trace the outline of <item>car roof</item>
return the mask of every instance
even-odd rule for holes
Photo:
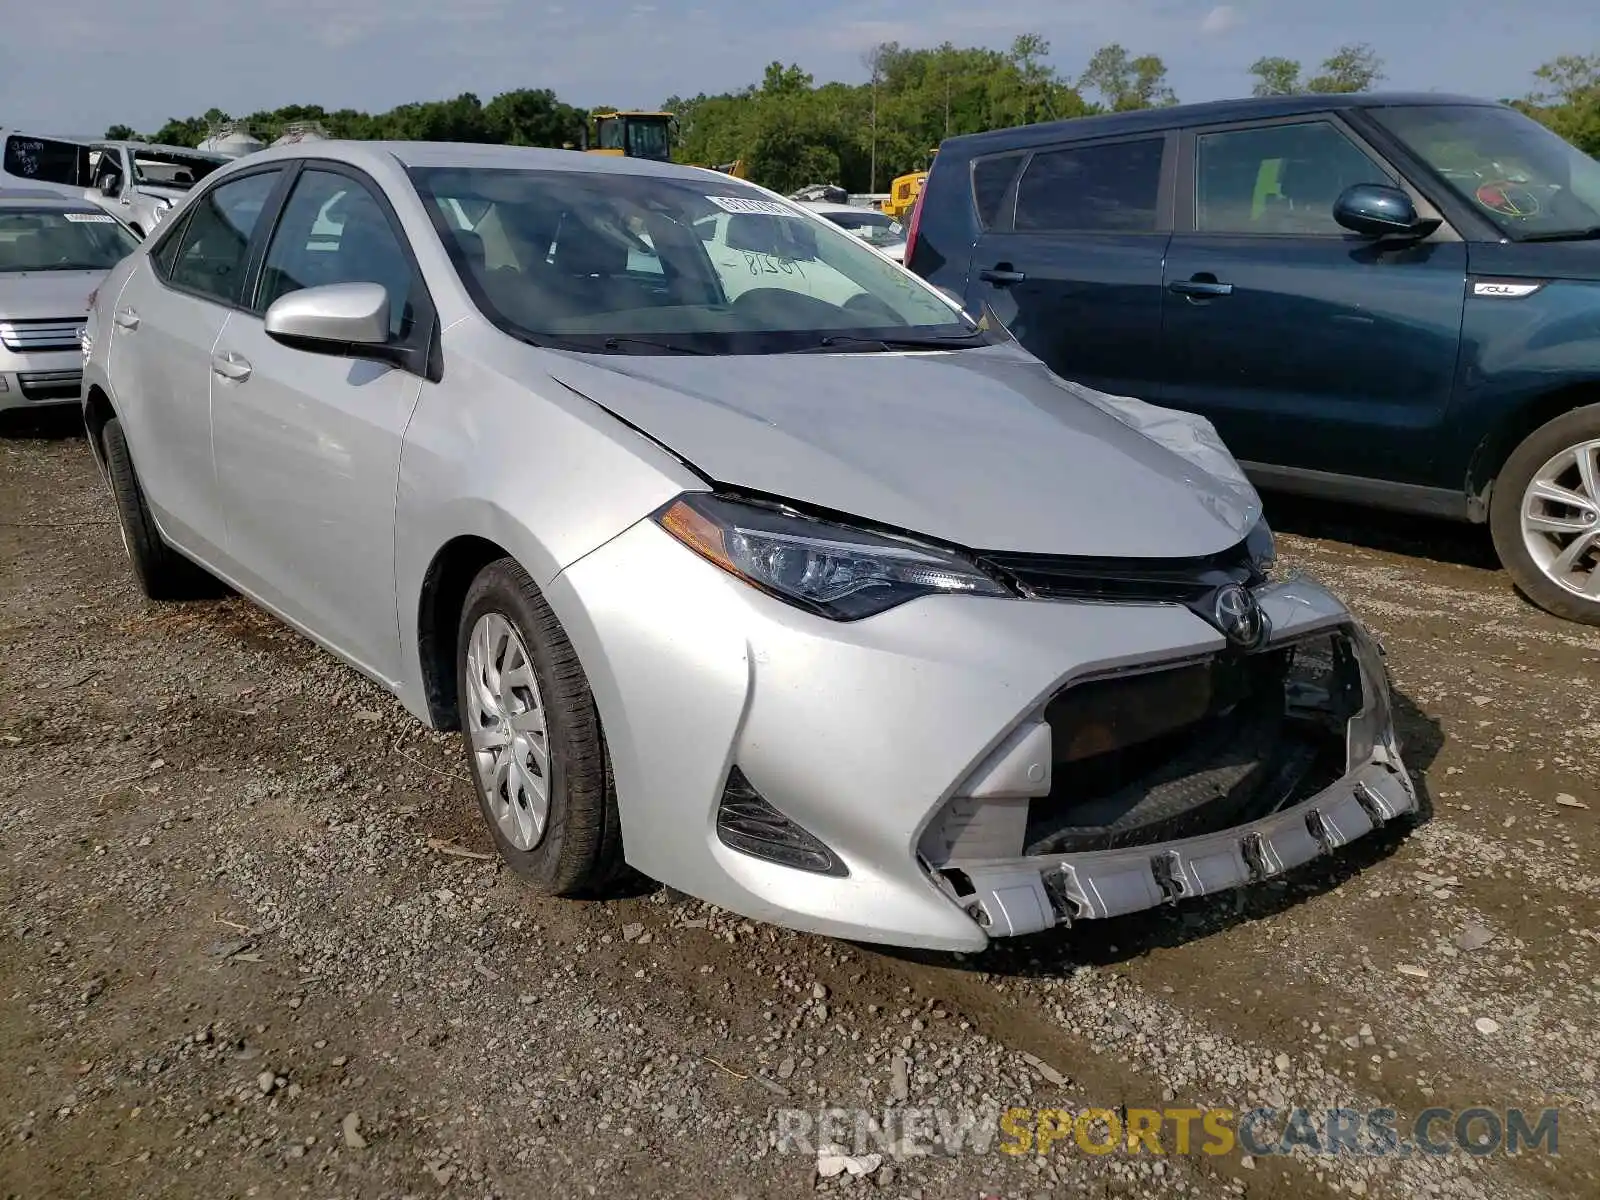
[[[328,159],[370,168],[384,157],[405,167],[462,167],[585,172],[626,176],[644,176],[701,181],[719,181],[731,187],[748,188],[752,186],[712,169],[612,155],[590,154],[571,150],[470,143],[344,140],[326,139],[269,148],[232,161],[257,165],[273,162],[315,158]]]
[[[1438,93],[1350,93],[1241,98],[1083,117],[947,138],[939,148],[939,157],[963,157],[1005,149],[1023,148],[1051,142],[1073,141],[1132,133],[1165,131],[1172,128],[1361,108],[1437,105],[1500,107],[1499,102],[1475,97]]]

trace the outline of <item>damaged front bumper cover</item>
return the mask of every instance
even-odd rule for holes
[[[940,886],[991,938],[1028,934],[1079,921],[1119,916],[1271,879],[1359,839],[1383,825],[1417,813],[1420,801],[1400,755],[1393,725],[1392,694],[1380,647],[1359,624],[1352,621],[1320,633],[1348,645],[1362,700],[1344,724],[1339,744],[1345,770],[1311,795],[1303,794],[1269,812],[1197,834],[1107,847],[1003,857],[955,856],[939,865],[934,876]]]
[[[1374,762],[1294,807],[1218,833],[1149,846],[967,865],[962,869],[975,891],[960,901],[991,937],[1033,933],[1078,920],[1118,916],[1269,879],[1340,847],[1418,808],[1416,791],[1402,766]]]

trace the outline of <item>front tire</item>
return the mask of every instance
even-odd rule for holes
[[[139,586],[147,598],[157,601],[185,600],[215,594],[220,590],[217,581],[166,543],[159,533],[136,475],[119,418],[111,418],[104,426],[101,435],[108,480],[114,498],[123,544]]]
[[[1536,430],[1512,452],[1496,481],[1490,505],[1491,531],[1499,557],[1519,589],[1538,606],[1566,619],[1600,626],[1600,407],[1600,403],[1568,412]]]
[[[611,883],[625,870],[614,785],[596,705],[580,663],[555,614],[524,569],[508,557],[485,567],[468,590],[458,629],[457,675],[460,722],[481,811],[500,856],[542,893],[560,896],[595,894]]]

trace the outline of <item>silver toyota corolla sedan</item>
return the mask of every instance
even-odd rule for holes
[[[253,155],[211,175],[101,288],[89,328],[84,407],[137,577],[151,598],[180,598],[218,576],[386,686],[424,723],[462,729],[482,811],[498,851],[541,890],[562,896],[600,892],[624,864],[730,910],[827,935],[973,951],[990,939],[1133,911],[1277,875],[1417,808],[1394,738],[1386,673],[1375,644],[1337,600],[1306,578],[1278,578],[1258,499],[1205,420],[1075,386],[845,231],[760,188],[708,171],[567,152],[472,146],[324,142]]]

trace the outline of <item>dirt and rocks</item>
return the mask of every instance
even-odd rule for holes
[[[489,857],[455,737],[427,733],[381,691],[240,598],[154,607],[136,594],[92,457],[69,420],[8,423],[0,438],[0,1192],[11,1196],[780,1197],[822,1192],[893,1197],[1169,1196],[1480,1198],[1600,1195],[1595,1042],[1600,1031],[1600,633],[1540,614],[1514,595],[1477,531],[1271,501],[1285,559],[1332,584],[1383,638],[1394,675],[1407,754],[1432,816],[1273,885],[958,957],[887,952],[764,927],[645,883],[604,904],[540,900]],[[1559,1109],[1559,1152],[1331,1155],[1172,1154],[1095,1154],[1067,1138],[1043,1154],[1011,1155],[975,1134],[959,1154],[900,1154],[877,1138],[776,1142],[833,1107],[872,1112],[903,1134],[1015,1105],[1033,1109],[1228,1107],[1396,1109],[1400,1131],[1424,1108]]]

